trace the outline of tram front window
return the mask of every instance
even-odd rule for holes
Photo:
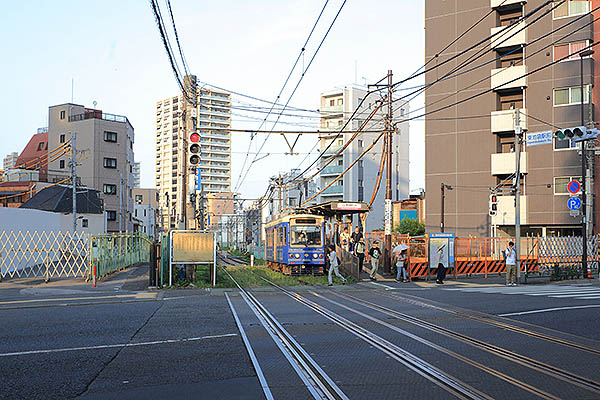
[[[292,225],[291,230],[291,246],[321,246],[321,229],[319,226],[311,225]]]

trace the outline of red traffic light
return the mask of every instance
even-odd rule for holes
[[[197,133],[195,132],[190,134],[190,142],[196,143],[200,141],[200,135]]]
[[[492,203],[496,203],[497,201],[497,197],[496,195],[492,195],[491,197],[491,201]]]

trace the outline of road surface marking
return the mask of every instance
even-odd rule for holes
[[[19,356],[24,355],[43,354],[76,351],[83,351],[101,349],[117,348],[134,347],[152,345],[177,343],[198,341],[208,339],[222,338],[236,336],[236,333],[228,333],[230,334],[213,335],[198,337],[178,339],[173,339],[154,341],[132,343],[128,343],[105,345],[90,346],[67,348],[53,349],[37,350],[17,352],[7,353],[0,353],[0,357]]]
[[[227,293],[225,293],[226,298],[235,320],[237,326],[241,334],[242,339],[244,343],[260,382],[263,391],[267,400],[272,400],[274,399],[262,370],[248,338],[236,312],[234,307]]]
[[[522,295],[538,297],[542,296],[549,298],[567,298],[591,300],[597,298],[596,296],[600,295],[600,287],[594,286],[551,285],[545,286],[523,287],[512,287],[502,286],[494,287],[468,288],[464,287],[458,288],[447,288],[447,290],[477,293],[499,294],[506,295]]]
[[[393,287],[378,283],[374,282],[370,282],[370,284],[380,286],[386,288],[386,290],[390,290],[399,289],[394,287]]]
[[[598,308],[600,308],[600,304],[596,305],[590,305],[574,306],[560,307],[527,311],[521,312],[510,313],[502,314],[497,315],[503,317],[511,316],[515,316],[531,314],[547,312],[567,310],[574,309]]]

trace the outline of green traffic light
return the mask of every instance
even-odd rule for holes
[[[559,139],[564,140],[566,137],[565,132],[562,130],[558,130],[556,133],[556,135]]]

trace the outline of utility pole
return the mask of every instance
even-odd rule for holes
[[[520,249],[521,228],[520,225],[520,210],[521,212],[520,203],[520,155],[521,151],[522,129],[520,123],[520,109],[516,108],[515,113],[515,153],[516,165],[515,169],[516,173],[515,180],[515,234],[516,269],[517,271],[517,280],[520,280]],[[525,277],[527,277],[527,269],[525,272]]]
[[[73,233],[75,233],[77,228],[77,215],[76,192],[76,184],[77,180],[76,167],[76,132],[73,132],[71,139],[71,161],[72,183],[72,202],[73,224]]]
[[[189,183],[188,174],[190,174],[188,163],[188,135],[196,131],[197,110],[196,106],[197,100],[197,83],[196,76],[192,75],[186,75],[184,79],[183,106],[182,115],[183,128],[182,141],[183,145],[182,148],[183,157],[181,161],[182,167],[182,180],[181,203],[180,229],[188,229],[188,210],[193,215],[192,219],[195,219],[194,212],[190,198],[194,198],[194,195],[188,197],[188,187]]]
[[[277,181],[278,183],[279,201],[279,214],[281,214],[283,209],[283,205],[282,188],[282,180],[281,173],[280,173]]]
[[[384,274],[391,274],[391,251],[392,239],[391,235],[392,231],[392,160],[393,119],[392,98],[392,70],[388,70],[387,78],[388,78],[387,86],[388,92],[387,97],[388,109],[385,121],[385,127],[387,139],[385,152],[387,157],[386,161],[387,165],[386,176],[385,215],[385,227],[384,250]]]

